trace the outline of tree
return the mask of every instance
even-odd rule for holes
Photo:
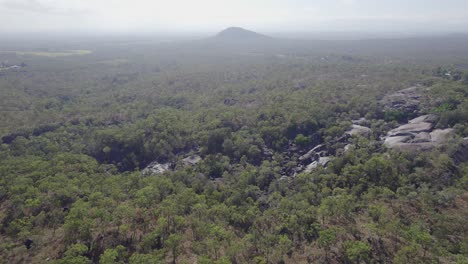
[[[91,263],[91,260],[90,260],[85,256],[88,252],[89,251],[88,247],[82,244],[74,244],[70,246],[69,246],[67,250],[64,254],[64,258],[61,259],[56,262],[58,264],[87,264]]]
[[[368,244],[361,241],[346,241],[345,244],[346,251],[346,255],[349,260],[354,263],[358,263],[358,264],[362,262],[368,263],[369,259],[369,255],[371,251],[371,247]]]
[[[319,236],[317,242],[319,246],[325,250],[325,255],[326,261],[328,261],[329,255],[329,253],[331,246],[335,244],[337,239],[337,230],[333,228],[329,229],[319,231]]]
[[[322,222],[324,222],[326,217],[328,217],[334,220],[343,220],[345,221],[350,218],[356,205],[354,201],[356,199],[350,195],[341,194],[339,195],[327,197],[323,199],[319,207],[318,212],[322,217]]]
[[[121,245],[120,245],[113,249],[106,249],[102,255],[100,257],[100,264],[116,264],[123,263],[127,253],[125,247]]]
[[[418,244],[412,243],[412,244],[402,247],[396,254],[393,260],[395,264],[404,264],[409,263],[422,264],[427,263],[424,259],[422,255],[420,253],[422,249]]]
[[[145,254],[133,253],[129,259],[129,264],[159,264],[164,263],[163,258],[161,255]]]
[[[182,236],[179,234],[171,234],[165,242],[165,247],[167,248],[171,251],[172,259],[172,263],[174,264],[178,263],[176,262],[177,258],[181,252],[181,246]]]

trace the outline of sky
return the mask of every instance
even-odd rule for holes
[[[468,32],[468,0],[281,0],[201,0],[197,1],[171,0],[167,1],[157,0],[0,0],[0,32],[14,33],[55,32],[215,32],[230,26],[238,26],[261,32],[310,32],[315,31],[326,32],[330,31],[337,32],[355,31],[368,32]]]

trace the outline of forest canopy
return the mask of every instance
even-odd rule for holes
[[[468,216],[468,75],[466,45],[456,46],[463,52],[442,45],[443,41],[417,42],[425,48],[413,47],[415,40],[394,46],[373,41],[327,45],[282,42],[278,44],[232,46],[216,43],[149,44],[133,43],[122,44],[90,43],[64,50],[93,50],[67,56],[37,56],[32,50],[0,54],[0,61],[7,60],[21,68],[0,67],[0,263],[96,263],[464,263],[468,261],[468,235],[465,227]]]

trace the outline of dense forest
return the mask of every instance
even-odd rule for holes
[[[262,40],[270,43],[230,43],[212,40],[175,43],[158,43],[149,41],[64,43],[53,49],[40,49],[44,43],[10,44],[22,50],[0,53],[0,168],[0,263],[337,263],[468,263],[468,75],[467,38],[451,38],[429,41],[423,39],[316,42]],[[415,132],[415,123],[431,126]]]

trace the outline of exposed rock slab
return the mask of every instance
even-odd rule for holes
[[[313,162],[306,167],[305,172],[311,173],[309,172],[311,172],[319,166],[319,165],[324,167],[331,161],[332,157],[320,157],[319,160]]]
[[[363,126],[355,124],[353,124],[351,130],[348,131],[344,134],[347,134],[351,136],[358,135],[365,137],[370,137],[371,133],[372,135],[372,131],[370,128]]]
[[[384,107],[386,109],[398,110],[410,113],[414,113],[418,112],[419,108],[424,92],[428,90],[428,88],[420,86],[415,86],[413,87],[407,88],[385,96],[380,102]]]
[[[392,130],[387,134],[392,137],[395,136],[412,134],[414,135],[423,132],[430,132],[434,126],[432,123],[426,122],[420,122],[416,123],[409,123]]]
[[[431,142],[431,137],[430,133],[426,132],[422,132],[418,134],[411,140],[411,143],[420,143]]]
[[[437,116],[433,115],[424,115],[411,120],[406,124],[403,125],[388,132],[387,136],[384,140],[384,145],[389,148],[407,151],[418,151],[429,150],[446,142],[455,131],[452,129],[437,129],[433,130],[434,124],[437,120]]]
[[[450,136],[454,134],[454,130],[450,128],[446,129],[437,129],[433,131],[430,133],[431,141],[435,143],[436,144],[442,144],[447,141],[447,140]]]
[[[412,137],[411,135],[408,135],[404,136],[394,136],[385,138],[384,145],[386,145],[388,147],[392,147],[402,143],[406,143],[412,139]]]
[[[182,162],[184,166],[192,166],[200,162],[203,159],[198,155],[192,155],[188,157],[183,159]]]
[[[300,161],[302,161],[310,159],[317,153],[325,148],[325,145],[323,144],[321,144],[316,146],[310,150],[305,154],[300,157],[299,158]]]
[[[411,124],[416,123],[426,122],[433,123],[433,124],[437,121],[438,117],[437,116],[432,114],[427,114],[429,115],[423,115],[415,118],[407,122]]]
[[[145,175],[149,175],[156,174],[154,175],[162,174],[166,172],[171,170],[171,163],[163,163],[163,164],[156,162],[151,162],[146,168],[142,170],[142,174]]]

